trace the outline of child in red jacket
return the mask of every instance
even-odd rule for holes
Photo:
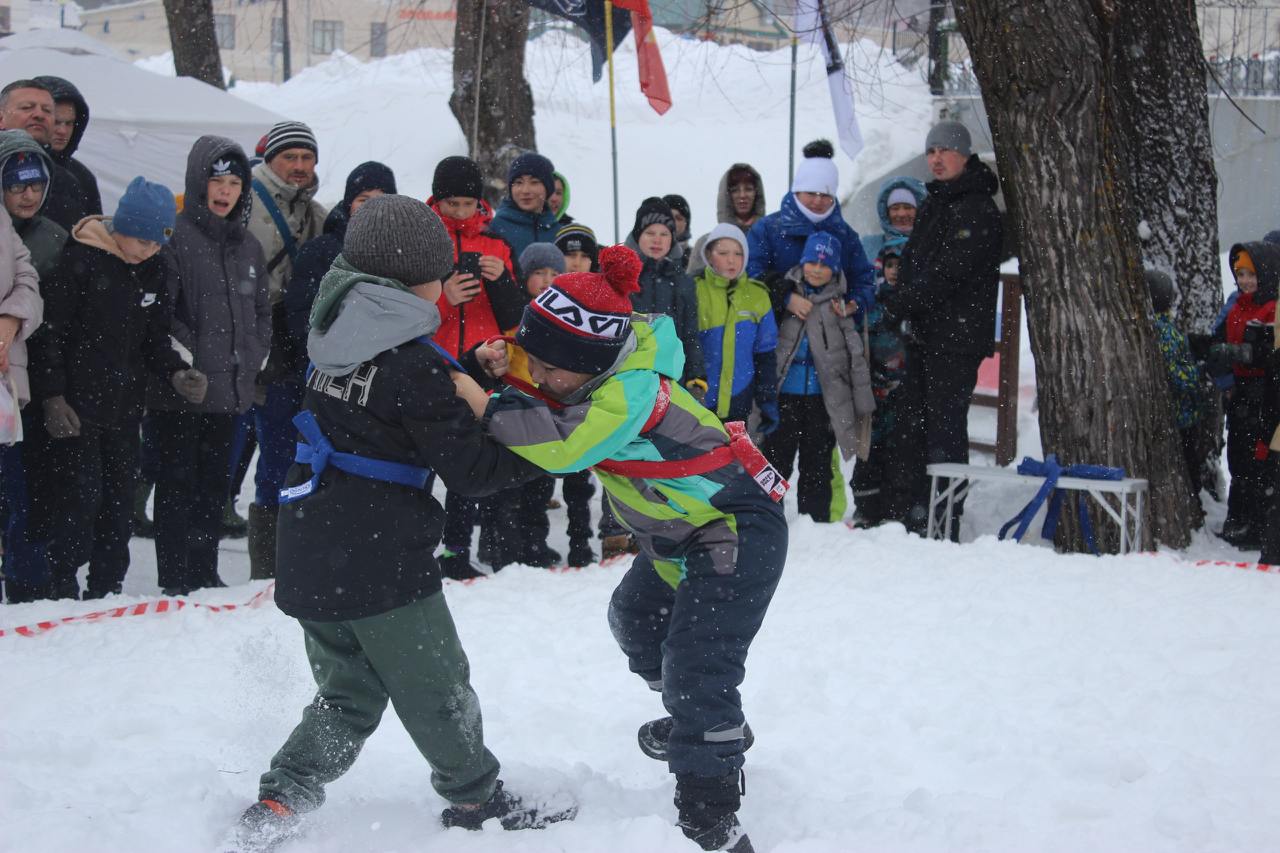
[[[455,265],[453,273],[444,281],[442,297],[438,303],[442,324],[433,337],[437,344],[457,359],[492,337],[519,323],[526,300],[518,286],[511,250],[505,240],[488,230],[494,212],[482,199],[483,177],[478,165],[468,157],[454,156],[440,160],[433,177],[431,198],[426,202],[442,220],[453,245]],[[446,496],[446,520],[442,541],[441,568],[446,578],[465,579],[481,575],[470,560],[470,545],[477,512],[476,501],[451,492]]]

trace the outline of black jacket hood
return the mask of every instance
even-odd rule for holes
[[[1280,289],[1280,247],[1264,241],[1257,241],[1232,245],[1228,256],[1233,270],[1235,266],[1235,261],[1241,251],[1246,252],[1252,261],[1257,273],[1258,281],[1258,288],[1253,298],[1255,303],[1261,304],[1277,300]]]
[[[214,233],[225,226],[232,235],[244,232],[251,208],[253,191],[249,180],[243,183],[240,197],[225,219],[214,215],[208,208],[208,183],[211,170],[215,162],[225,159],[239,160],[242,166],[242,174],[249,175],[248,160],[240,146],[232,140],[224,137],[209,135],[199,138],[193,145],[188,157],[185,179],[185,192],[183,214],[191,219],[204,231]]]
[[[76,121],[66,148],[59,153],[48,148],[49,153],[59,164],[64,164],[73,157],[87,128],[90,117],[89,105],[77,88],[68,80],[54,76],[41,76],[33,79],[49,88],[53,95],[55,103],[70,102],[74,105],[76,112]]]

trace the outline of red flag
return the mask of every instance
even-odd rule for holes
[[[629,10],[636,41],[639,77],[641,89],[653,109],[661,116],[673,105],[662,59],[653,29],[653,18],[647,0],[614,0],[615,7]]]

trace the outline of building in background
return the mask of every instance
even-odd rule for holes
[[[335,52],[344,52],[364,61],[422,47],[451,47],[456,16],[454,3],[449,0],[387,2],[383,0],[288,0],[291,70],[295,74],[330,57]],[[281,0],[212,0],[222,63],[234,80],[282,81],[283,72],[284,27]],[[165,13],[162,0],[139,0],[129,3],[99,6],[79,13],[84,32],[135,59],[161,54],[171,50]]]

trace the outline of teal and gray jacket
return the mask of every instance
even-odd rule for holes
[[[554,475],[584,471],[605,460],[632,461],[689,460],[729,443],[726,430],[714,413],[701,405],[679,385],[685,354],[670,317],[634,315],[632,338],[613,368],[593,380],[558,408],[510,388],[492,399],[487,415],[489,434],[516,453]],[[705,474],[667,479],[626,477],[596,470],[618,519],[635,534],[637,543],[666,581],[676,587],[684,577],[686,561],[696,555],[709,560],[717,574],[733,574],[737,557],[738,516],[744,513],[781,513],[780,505],[774,503],[737,462]],[[669,380],[670,404],[665,416],[648,432],[643,429],[653,411],[663,377]]]

